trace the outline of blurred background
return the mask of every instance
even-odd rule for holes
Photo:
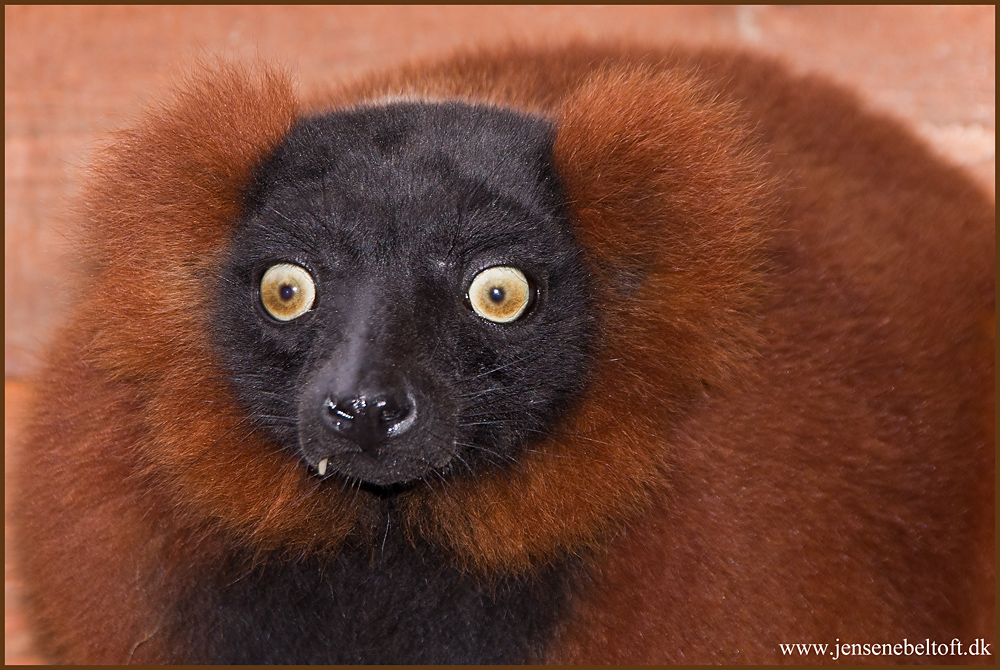
[[[417,6],[313,7],[133,7],[5,6],[5,479],[17,465],[9,449],[26,395],[26,380],[54,327],[65,314],[69,301],[71,251],[65,234],[74,225],[67,212],[77,196],[91,155],[109,131],[121,127],[199,58],[219,54],[237,59],[262,57],[292,69],[302,91],[414,58],[441,56],[460,47],[497,44],[511,39],[530,44],[557,44],[574,38],[627,40],[658,47],[676,44],[727,46],[778,55],[797,71],[821,74],[855,89],[867,105],[897,118],[921,136],[936,153],[966,169],[995,198],[995,6],[846,7],[793,6],[627,7],[594,6],[510,7]],[[38,662],[21,609],[21,587],[5,541],[5,662]]]

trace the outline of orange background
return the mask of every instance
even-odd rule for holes
[[[528,43],[557,43],[573,38],[622,39],[660,46],[681,42],[753,49],[785,58],[796,70],[823,73],[856,89],[867,103],[902,120],[948,160],[965,166],[979,183],[995,194],[995,6],[902,7],[651,7],[565,6],[543,7],[65,7],[51,7],[5,7],[5,476],[14,467],[8,447],[25,394],[24,378],[69,302],[70,279],[65,270],[72,255],[64,233],[73,226],[66,212],[82,182],[89,158],[107,131],[121,126],[200,56],[220,54],[239,59],[261,56],[292,68],[304,90],[414,57],[442,55],[458,47],[499,43],[513,38]],[[36,660],[20,607],[20,586],[5,548],[5,661],[15,663]]]

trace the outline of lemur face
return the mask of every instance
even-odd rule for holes
[[[455,104],[396,104],[301,119],[256,174],[219,280],[213,334],[238,396],[252,421],[264,426],[320,477],[334,477],[382,488],[436,476],[457,476],[509,465],[531,440],[547,433],[585,386],[592,335],[593,308],[582,251],[572,235],[552,161],[552,128],[540,119],[501,110]]]

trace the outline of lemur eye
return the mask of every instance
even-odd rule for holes
[[[315,285],[311,276],[305,269],[297,265],[286,263],[280,263],[270,267],[264,274],[261,280],[260,291],[261,302],[270,315],[280,321],[288,321],[298,318],[311,309],[315,300]]]
[[[467,295],[470,305],[477,315],[487,320],[498,323],[508,323],[517,319],[525,312],[531,301],[531,288],[525,275],[516,268],[504,266],[495,266],[486,269],[476,275],[469,288]]]

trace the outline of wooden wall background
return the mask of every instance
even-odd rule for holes
[[[680,42],[750,48],[783,57],[798,70],[823,73],[856,89],[869,104],[902,119],[944,157],[967,168],[988,191],[995,193],[995,6],[847,7],[610,7],[606,6],[502,7],[199,7],[6,7],[5,23],[5,476],[17,465],[8,449],[25,395],[25,380],[44,342],[67,308],[72,253],[64,233],[74,225],[65,213],[78,191],[87,161],[107,131],[121,126],[199,56],[221,54],[239,59],[261,56],[292,67],[303,89],[414,57],[441,55],[458,47],[498,43],[512,38],[531,43],[557,43],[571,38],[626,39],[660,46]],[[37,661],[21,610],[21,590],[9,554],[5,548],[5,660],[9,663]]]

